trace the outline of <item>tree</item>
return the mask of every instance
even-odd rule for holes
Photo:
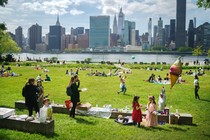
[[[8,53],[19,52],[20,50],[20,49],[17,45],[15,41],[11,38],[8,32],[6,32],[6,27],[4,23],[0,23],[0,56],[4,53]],[[0,6],[6,7],[4,6],[7,4],[8,0],[0,0]]]
[[[210,48],[207,53],[208,57],[210,57]]]
[[[0,55],[2,55],[4,53],[10,53],[19,52],[20,50],[20,49],[17,45],[15,41],[10,37],[9,33],[0,29]]]
[[[6,7],[5,6],[8,2],[8,0],[0,0],[0,6]]]
[[[200,8],[204,7],[205,9],[210,8],[210,0],[197,0],[197,3],[196,3],[199,8]]]
[[[203,53],[202,47],[204,46],[200,45],[198,46],[192,51],[192,55],[199,57],[199,55],[202,55]]]

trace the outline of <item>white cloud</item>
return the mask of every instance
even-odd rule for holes
[[[81,11],[74,8],[75,9],[70,10],[70,14],[73,15],[80,15],[84,13],[84,11]]]

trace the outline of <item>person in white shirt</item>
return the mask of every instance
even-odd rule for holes
[[[200,89],[199,83],[199,79],[197,75],[195,75],[194,81],[195,91],[194,89],[195,97],[195,98],[200,100],[200,98],[198,94],[198,90]]]

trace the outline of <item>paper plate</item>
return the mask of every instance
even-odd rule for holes
[[[81,91],[83,92],[87,90],[87,88],[82,88]]]

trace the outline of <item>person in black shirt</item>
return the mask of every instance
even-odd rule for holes
[[[23,86],[22,94],[25,98],[25,104],[27,107],[29,112],[29,116],[32,116],[33,112],[33,108],[34,109],[36,113],[40,111],[39,110],[37,99],[38,98],[37,94],[39,91],[36,85],[35,84],[35,80],[34,78],[30,78],[24,87]]]
[[[71,109],[70,113],[70,117],[75,118],[75,110],[77,105],[80,101],[80,91],[82,91],[78,89],[80,85],[80,81],[77,75],[75,75],[71,80],[69,85],[71,88],[71,90],[73,94],[71,96],[71,102],[73,103],[73,107]]]

